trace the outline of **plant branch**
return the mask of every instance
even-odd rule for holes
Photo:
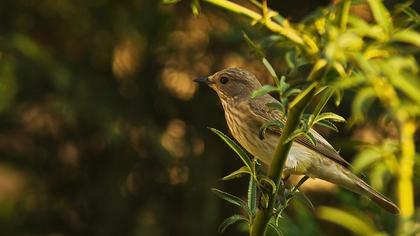
[[[275,193],[270,195],[267,208],[259,209],[256,214],[254,221],[251,226],[250,235],[253,236],[264,236],[266,231],[267,225],[273,213],[273,208],[274,208],[279,191],[284,191],[284,189],[280,187],[281,183],[281,179],[282,173],[288,154],[293,142],[285,142],[293,132],[297,129],[300,122],[301,117],[307,105],[315,93],[314,86],[296,105],[292,107],[290,111],[285,125],[274,153],[273,159],[270,165],[268,176],[271,180],[273,180],[277,187]]]
[[[319,51],[315,43],[309,38],[303,38],[295,29],[291,27],[287,21],[282,24],[277,23],[271,20],[270,16],[265,18],[264,20],[264,16],[254,11],[233,2],[226,0],[201,0],[220,7],[237,14],[243,15],[249,18],[255,22],[258,22],[264,25],[270,30],[274,32],[278,33],[284,36],[296,44],[300,46],[304,46],[304,48],[310,55],[314,54]],[[275,15],[273,11],[267,8],[265,14],[268,16]]]
[[[401,211],[401,218],[406,219],[410,218],[413,215],[414,211],[413,186],[412,182],[414,161],[415,153],[414,134],[416,130],[416,126],[414,121],[408,120],[403,123],[401,129],[401,146],[402,158],[401,156],[399,175],[398,182],[399,204]]]

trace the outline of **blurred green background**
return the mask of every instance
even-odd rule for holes
[[[229,192],[240,194],[246,192],[246,179],[222,183],[219,178],[239,167],[240,163],[231,150],[205,127],[215,127],[227,132],[222,109],[215,95],[207,88],[197,86],[191,80],[197,76],[208,75],[225,67],[240,66],[253,72],[264,82],[270,82],[264,67],[248,48],[242,37],[242,30],[257,38],[264,29],[257,27],[252,29],[246,21],[207,4],[199,17],[192,16],[188,1],[169,6],[153,0],[112,1],[108,0],[2,0],[0,4],[0,235],[217,235],[218,223],[237,210],[211,194],[211,187],[219,187]],[[283,221],[284,235],[345,235],[349,232],[330,223],[318,220],[306,205],[296,201]],[[304,188],[315,205],[351,206],[381,212],[375,206],[350,193],[323,182],[314,181]],[[327,133],[335,147],[350,161],[355,152],[347,138],[375,142],[388,135],[387,130],[367,123],[366,126],[347,128],[343,125],[340,134]],[[288,1],[273,7],[292,20],[297,20],[315,8],[324,6],[328,1]],[[385,215],[376,221],[384,230],[395,228],[395,217]],[[350,114],[351,93],[339,109],[330,107],[347,118]],[[283,62],[271,51],[271,60],[281,70]],[[240,235],[240,229],[233,227],[227,230],[227,235]]]

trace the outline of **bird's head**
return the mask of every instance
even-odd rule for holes
[[[194,80],[196,82],[204,83],[216,91],[220,99],[225,101],[233,98],[236,99],[248,99],[253,91],[260,88],[261,84],[253,74],[245,70],[238,68],[229,68],[220,71],[210,76],[206,77],[200,77]]]

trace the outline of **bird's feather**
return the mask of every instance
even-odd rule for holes
[[[341,165],[347,168],[351,168],[351,164],[341,157],[337,151],[319,134],[312,128],[309,132],[314,136],[317,142],[314,144],[307,138],[304,136],[298,136],[294,141],[301,144],[306,147],[319,153]],[[261,125],[266,122],[273,120],[278,120],[285,123],[285,118],[279,111],[270,109],[266,106],[260,106],[261,102],[265,104],[278,101],[269,95],[267,95],[257,98],[260,101],[250,102],[250,109],[255,116],[259,116],[263,122]],[[281,129],[277,127],[271,127],[267,129],[266,133],[281,136]]]

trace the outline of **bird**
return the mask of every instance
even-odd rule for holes
[[[220,100],[224,110],[226,122],[232,136],[251,154],[265,165],[269,165],[271,161],[280,136],[282,131],[280,127],[271,127],[267,130],[263,139],[260,137],[259,132],[262,125],[273,120],[278,120],[284,123],[286,118],[279,110],[271,109],[265,105],[269,103],[280,102],[269,94],[252,98],[251,96],[252,92],[261,88],[261,84],[254,74],[244,69],[238,68],[227,68],[208,76],[195,78],[195,82],[206,84],[216,92]],[[283,175],[305,175],[311,178],[318,178],[333,183],[358,194],[366,196],[375,202],[381,207],[391,213],[395,214],[399,214],[399,208],[390,200],[382,194],[377,191],[351,171],[351,166],[334,148],[326,139],[313,129],[308,130],[317,141],[313,143],[304,136],[297,137],[292,144],[283,171]]]

